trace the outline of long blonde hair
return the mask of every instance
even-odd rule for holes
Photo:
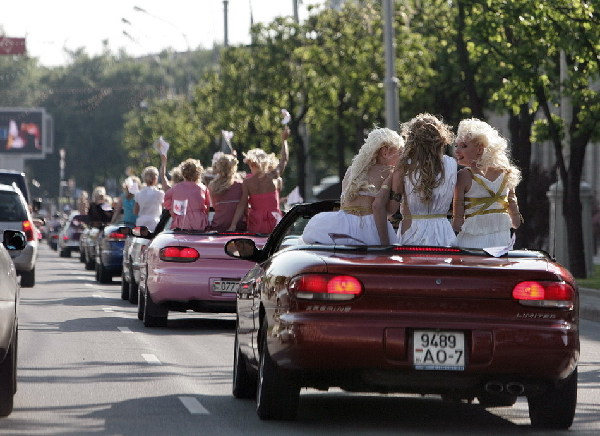
[[[508,189],[513,189],[517,186],[521,179],[521,172],[511,161],[507,141],[497,130],[487,123],[475,118],[469,118],[461,121],[458,126],[456,142],[462,141],[469,143],[474,140],[483,146],[483,152],[481,157],[477,160],[476,165],[479,169],[492,168],[498,168],[506,172]]]
[[[215,176],[213,180],[209,183],[209,188],[212,193],[217,195],[227,190],[233,183],[235,179],[237,170],[238,160],[232,154],[223,154],[214,161],[212,166]]]
[[[422,113],[402,125],[402,133],[406,142],[404,153],[399,163],[401,173],[412,181],[418,194],[422,201],[429,202],[433,196],[433,191],[441,182],[444,178],[444,171],[443,156],[445,147],[452,143],[453,139],[451,128],[436,117],[427,113]]]
[[[259,169],[261,174],[267,174],[275,170],[279,164],[279,160],[274,153],[268,153],[263,150],[259,148],[254,148],[245,153],[243,153],[244,157],[244,162],[249,165],[250,163],[254,163]]]
[[[357,196],[359,191],[368,191],[373,189],[368,180],[368,170],[376,163],[378,151],[385,146],[400,150],[404,147],[404,142],[401,136],[396,132],[387,128],[374,128],[368,135],[363,145],[353,159],[351,164],[347,172],[347,179],[342,191],[340,199],[343,204],[351,201]]]

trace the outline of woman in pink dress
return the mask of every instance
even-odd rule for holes
[[[273,153],[269,154],[261,149],[252,149],[245,153],[244,161],[250,168],[252,175],[244,180],[242,186],[242,195],[228,231],[234,231],[248,205],[247,231],[257,233],[270,233],[278,222],[282,215],[279,204],[279,196],[282,186],[282,180],[281,176],[287,163],[289,156],[287,140],[289,136],[289,130],[286,126],[282,133],[282,144],[280,160]]]
[[[208,215],[210,204],[210,197],[206,186],[199,182],[200,177],[203,170],[199,160],[193,159],[187,159],[180,166],[184,181],[173,185],[165,194],[164,205],[170,212],[173,219],[172,220],[171,229],[199,230],[204,231],[208,226]]]
[[[237,169],[238,161],[234,155],[230,154],[223,154],[214,161],[213,166],[214,179],[209,183],[208,187],[214,212],[210,228],[224,233],[230,226],[243,192],[242,184],[242,180],[237,173]],[[246,226],[246,221],[244,215],[238,222],[236,230],[245,230]]]

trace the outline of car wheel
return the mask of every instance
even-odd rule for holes
[[[147,291],[143,294],[145,295],[145,302],[143,312],[143,322],[145,327],[165,327],[167,324],[168,311],[167,307],[161,304],[154,303],[149,293]]]
[[[245,357],[240,353],[239,341],[237,332],[236,330],[234,352],[233,376],[232,385],[232,392],[234,397],[240,399],[246,399],[253,398],[256,394],[256,378],[251,376],[248,370]]]
[[[14,395],[16,393],[17,375],[17,350],[18,338],[16,334],[10,346],[8,351],[2,363],[0,363],[0,416],[8,416],[12,412]]]
[[[20,273],[21,277],[21,279],[20,283],[21,287],[26,288],[34,287],[35,285],[35,267],[31,269],[33,270],[27,271],[23,271]]]
[[[86,254],[85,257],[85,269],[88,270],[94,270],[95,268],[95,261],[92,259]]]
[[[59,255],[64,258],[71,257],[71,253],[69,249],[67,248],[61,248]]]
[[[558,386],[553,386],[541,394],[529,396],[528,400],[530,421],[533,427],[555,429],[568,429],[572,424],[575,413],[577,398],[577,388],[578,372],[576,368],[566,381]]]
[[[125,276],[122,272],[121,279],[121,299],[123,300],[127,300],[129,299],[130,287],[129,282],[125,281]]]
[[[107,284],[112,282],[112,276],[110,272],[104,267],[102,263],[97,264],[97,281],[102,284]]]
[[[266,333],[263,331],[261,343],[259,370],[256,393],[257,409],[257,413],[260,419],[265,420],[292,420],[296,418],[299,402],[299,395],[300,389],[293,379],[290,374],[280,370],[272,360],[268,352],[267,346]]]
[[[85,255],[82,250],[80,250],[79,255],[79,259],[80,263],[85,263]]]
[[[136,283],[132,273],[130,270],[130,280],[129,284],[130,288],[129,295],[129,302],[132,304],[137,304],[138,300],[138,291],[139,285]]]
[[[137,316],[139,320],[143,321],[144,317],[145,303],[145,299],[142,287],[138,287],[138,301],[137,306],[138,310],[137,311]]]

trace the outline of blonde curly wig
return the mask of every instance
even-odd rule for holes
[[[243,154],[244,158],[244,163],[248,164],[252,163],[256,165],[259,169],[261,174],[266,174],[271,172],[276,169],[279,164],[279,160],[274,153],[267,153],[263,150],[259,148],[254,148]]]
[[[222,154],[214,161],[212,166],[215,177],[210,183],[209,187],[212,193],[217,195],[228,189],[233,183],[236,176],[238,161],[232,154]]]
[[[427,202],[433,198],[433,191],[444,179],[443,153],[446,147],[452,143],[454,136],[450,127],[433,115],[426,113],[422,113],[403,124],[401,130],[406,142],[405,150],[399,164],[401,172],[412,181],[422,201]]]
[[[481,169],[493,167],[502,169],[507,175],[507,185],[509,189],[513,189],[517,186],[521,179],[521,172],[511,161],[507,140],[493,127],[485,122],[475,118],[463,120],[459,123],[457,133],[456,142],[463,142],[470,143],[474,140],[483,146],[483,153],[476,163],[476,166]]]
[[[387,128],[374,128],[368,135],[364,143],[357,154],[353,159],[351,164],[347,172],[347,181],[341,193],[341,200],[342,204],[352,201],[357,196],[359,191],[368,191],[374,188],[367,180],[368,171],[376,162],[378,152],[382,147],[387,146],[400,150],[404,148],[404,142],[401,136],[396,132]]]

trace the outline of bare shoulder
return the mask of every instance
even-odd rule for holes
[[[463,168],[458,171],[457,180],[457,187],[464,187],[471,184],[472,179],[472,175],[471,171],[467,168]]]

